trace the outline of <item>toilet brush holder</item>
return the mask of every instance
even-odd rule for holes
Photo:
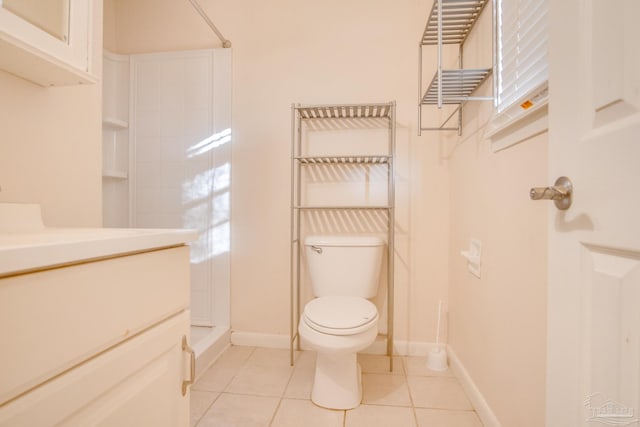
[[[445,350],[439,348],[434,350],[429,351],[427,358],[427,368],[434,371],[445,371],[448,369],[447,358],[447,354]]]
[[[438,306],[438,312],[436,334],[436,344],[435,349],[429,351],[427,357],[427,368],[434,371],[444,371],[448,369],[447,361],[447,357],[446,350],[442,349],[440,345],[440,326],[442,311],[442,300],[440,300]]]

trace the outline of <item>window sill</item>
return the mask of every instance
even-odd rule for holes
[[[484,134],[485,138],[489,138],[491,141],[492,150],[496,152],[507,148],[548,130],[548,91],[546,81],[545,84],[523,97],[511,107],[500,113],[495,113],[490,119]],[[532,106],[525,111],[521,111],[523,103],[528,103]]]
[[[493,152],[497,152],[512,146],[544,132],[548,131],[548,109],[546,105],[513,123],[497,131],[490,134],[484,134],[491,139],[491,145]]]

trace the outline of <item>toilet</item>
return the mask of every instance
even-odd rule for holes
[[[385,241],[377,236],[307,236],[304,241],[304,250],[313,292],[315,298],[307,303],[301,316],[298,330],[303,346],[317,352],[316,366],[311,398],[316,405],[327,408],[343,410],[358,407],[362,398],[361,371],[357,361],[357,352],[364,350],[375,341],[378,331],[378,312],[376,307],[369,299],[377,294],[382,257]]]

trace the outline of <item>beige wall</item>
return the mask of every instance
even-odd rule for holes
[[[396,339],[427,342],[434,341],[437,300],[446,294],[448,231],[448,177],[445,163],[438,156],[439,146],[432,139],[416,137],[416,101],[417,43],[430,5],[418,0],[395,2],[348,1],[302,2],[290,0],[237,2],[230,0],[209,0],[200,2],[222,32],[233,44],[232,288],[232,328],[239,331],[289,335],[290,103],[311,103],[382,102],[395,99],[398,104],[397,239],[396,279]],[[188,2],[165,0],[115,0],[116,37],[117,53],[130,53],[213,47],[220,47],[220,43]]]
[[[0,70],[0,159],[0,202],[18,202],[41,203],[45,224],[51,226],[101,226],[101,84],[80,86],[43,88]],[[93,66],[101,75],[102,15],[102,1],[95,1],[94,51],[98,53]]]
[[[503,426],[541,426],[545,424],[546,328],[546,305],[547,203],[529,201],[529,189],[547,182],[547,133],[542,134],[496,153],[491,150],[491,141],[482,136],[492,111],[492,104],[488,102],[467,103],[464,112],[463,137],[450,139],[445,145],[450,177],[450,223],[449,294],[450,314],[449,343]],[[491,60],[490,20],[491,15],[488,9],[466,44],[465,61],[467,67],[482,66]],[[482,267],[480,280],[468,272],[466,261],[459,252],[467,249],[472,237],[482,241]],[[489,81],[482,89],[487,94],[492,93]]]
[[[116,0],[103,0],[103,47],[106,51],[116,52],[117,47],[116,15],[115,17],[116,10]]]

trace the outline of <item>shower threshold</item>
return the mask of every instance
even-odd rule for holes
[[[196,379],[209,368],[218,357],[230,344],[230,326],[216,326],[212,327],[200,326],[195,326],[191,325],[191,343],[196,356]]]

